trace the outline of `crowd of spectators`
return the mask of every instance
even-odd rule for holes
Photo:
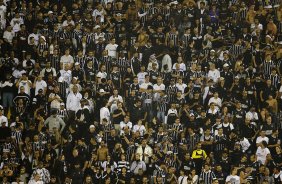
[[[7,184],[158,184],[282,184],[282,175],[281,123],[282,119],[282,11],[281,0],[80,0],[0,0],[0,90],[1,94],[0,119],[0,184]]]

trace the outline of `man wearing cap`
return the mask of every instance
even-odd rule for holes
[[[6,116],[4,116],[4,110],[3,106],[0,105],[0,127],[3,123],[7,128],[8,126],[8,120]]]
[[[28,73],[33,69],[35,64],[35,60],[33,59],[32,58],[31,53],[27,52],[25,56],[25,59],[22,63],[23,67]]]
[[[43,107],[46,105],[46,97],[43,93],[43,89],[39,89],[38,92],[38,93],[32,100],[32,102],[35,108],[39,108],[40,106]]]
[[[58,111],[58,116],[64,120],[66,123],[68,119],[68,113],[65,107],[65,103],[63,102],[61,102],[60,105],[60,109]]]
[[[76,77],[79,81],[85,81],[86,77],[84,72],[83,69],[80,68],[80,64],[79,62],[75,62],[75,67],[73,71],[72,69],[72,77]]]
[[[44,20],[44,23],[48,25],[49,28],[53,28],[52,27],[57,20],[55,16],[54,15],[53,11],[48,11],[48,18],[47,16]]]
[[[230,67],[228,63],[224,63],[223,65],[223,69],[220,73],[220,76],[224,78],[225,82],[226,85],[228,89],[230,88],[232,83],[233,83],[233,74],[229,69]]]

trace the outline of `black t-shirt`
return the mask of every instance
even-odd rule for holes
[[[119,124],[124,118],[124,117],[122,114],[116,117],[113,117],[113,124]],[[116,115],[122,112],[120,109],[116,109],[115,111],[114,109],[113,115]]]
[[[130,115],[131,120],[133,124],[138,123],[136,122],[140,119],[143,119],[144,117],[145,112],[143,111],[141,107],[137,107],[134,105],[131,110]]]

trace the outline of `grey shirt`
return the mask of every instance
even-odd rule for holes
[[[56,127],[61,132],[63,131],[65,127],[65,123],[59,116],[55,116],[55,117],[52,115],[46,119],[44,125],[47,126],[48,126],[50,132],[53,132],[53,128]]]

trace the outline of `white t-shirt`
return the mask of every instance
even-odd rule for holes
[[[2,115],[0,117],[0,124],[1,126],[3,122],[5,122],[5,126],[8,127],[8,120],[6,116]]]
[[[158,85],[159,84],[154,84],[153,86],[153,90],[159,91],[160,90],[164,91],[165,89],[165,85],[164,84]],[[154,95],[154,97],[157,101],[158,98],[159,100],[160,94],[156,92]]]
[[[179,70],[182,71],[186,71],[186,65],[184,63],[180,63],[179,66]],[[179,63],[175,63],[172,68],[174,71],[176,68],[176,64],[177,64]]]
[[[209,100],[208,105],[211,105],[209,104],[214,103],[220,107],[222,106],[222,100],[219,98],[216,99],[215,97],[211,97]]]
[[[188,181],[187,183],[188,179],[188,176],[179,176],[178,180],[178,184],[188,184]]]
[[[260,135],[258,138],[257,136],[256,142],[257,144],[263,142],[261,141],[266,141],[267,144],[269,142],[269,138],[265,136],[263,139]]]
[[[5,18],[5,16],[7,9],[5,5],[1,5],[0,8],[0,20],[4,20]]]
[[[140,89],[148,89],[148,86],[151,85],[152,87],[152,83],[150,82],[147,83],[145,82],[140,85]]]
[[[112,103],[111,108],[111,112],[115,112],[113,111],[116,110],[118,108],[117,105],[118,102],[122,102],[123,104],[123,100],[122,96],[118,95],[119,96],[114,96],[112,95],[109,99],[109,103]]]
[[[62,57],[61,55],[60,62],[61,63],[63,63],[63,68],[64,68],[66,64],[73,64],[74,62],[74,60],[72,56],[71,55],[65,56],[67,55],[63,55]]]
[[[25,68],[26,70],[27,64],[27,60],[24,60],[23,63],[23,68]],[[34,66],[35,63],[35,60],[31,59],[30,60]]]
[[[282,172],[281,170],[279,174],[274,174],[273,176],[276,180],[279,176],[280,177],[280,181],[282,181]]]
[[[62,25],[64,27],[69,26],[67,25],[75,26],[75,24],[73,20],[72,19],[71,21],[65,20]]]
[[[29,96],[30,94],[30,88],[31,88],[29,84],[29,81],[31,84],[31,81],[29,80],[27,81],[22,81],[19,83],[18,92],[20,92],[20,88],[23,86],[25,90],[24,89],[25,93],[27,93]]]
[[[145,76],[149,73],[145,72],[140,72],[137,74],[138,80],[138,82],[140,85],[145,82]]]
[[[38,93],[38,90],[41,89],[44,91],[45,88],[47,88],[47,83],[43,80],[39,81],[36,81],[35,88],[35,95],[39,94]]]
[[[183,95],[184,93],[184,91],[187,86],[186,84],[182,84],[176,83],[176,88],[177,86],[178,90],[180,90]]]
[[[153,87],[154,90],[165,90],[165,85],[163,84],[157,85],[159,84],[154,84]]]
[[[103,79],[101,78],[106,78],[107,77],[107,73],[105,72],[103,72],[99,71],[96,76],[97,77]]]
[[[67,82],[69,85],[71,83],[72,75],[71,70],[66,70],[68,71],[64,70],[60,70],[60,73],[61,77],[59,78],[63,79],[63,81]]]
[[[15,33],[13,31],[9,32],[10,31],[5,31],[3,35],[3,38],[8,40],[9,43],[12,43],[13,37],[14,39]]]
[[[133,131],[134,133],[138,131],[139,131],[141,136],[145,135],[144,134],[145,131],[146,133],[146,129],[144,125],[137,125],[139,124],[133,126]]]
[[[120,124],[120,135],[124,134],[124,132],[123,128],[127,126],[128,126],[128,127],[131,131],[132,127],[132,122],[128,122],[126,123],[123,121],[121,121]]]
[[[50,107],[52,108],[59,109],[60,107],[60,101],[57,99],[55,99],[51,102]],[[55,96],[59,97],[61,96],[54,94],[56,93],[51,93],[49,96],[49,98],[54,98]],[[59,99],[61,99],[60,97]]]
[[[109,51],[108,52],[108,56],[113,57],[111,58],[116,58],[117,53],[116,53],[118,45],[116,44],[112,44],[110,43],[106,45],[105,50]]]
[[[259,162],[260,160],[262,164],[265,164],[267,154],[270,154],[270,152],[268,148],[264,148],[263,150],[260,146],[257,148],[256,155],[257,155],[257,159]]]
[[[227,175],[226,182],[231,182],[231,184],[240,184],[240,177],[236,175],[235,176],[231,175],[229,175],[228,177]]]
[[[97,9],[95,9],[92,14],[92,15],[94,18],[95,20],[97,16],[100,16],[101,18],[101,22],[104,22],[104,11],[102,8],[100,11]]]
[[[30,44],[30,38],[33,37],[34,37],[34,41],[35,45],[38,45],[39,38],[39,34],[31,33],[28,37],[28,44]]]
[[[13,28],[14,33],[15,32],[18,32],[20,29],[20,25],[24,24],[24,20],[21,18],[13,18],[10,23],[10,24]],[[21,40],[26,38],[24,38],[24,37],[20,37]]]
[[[210,78],[216,83],[220,77],[220,73],[217,69],[213,70],[215,71],[209,70],[208,75],[209,79]]]
[[[249,118],[251,120],[258,120],[259,118],[258,119],[258,114],[259,113],[255,112],[254,113],[249,111],[249,112],[246,113],[246,118]]]

